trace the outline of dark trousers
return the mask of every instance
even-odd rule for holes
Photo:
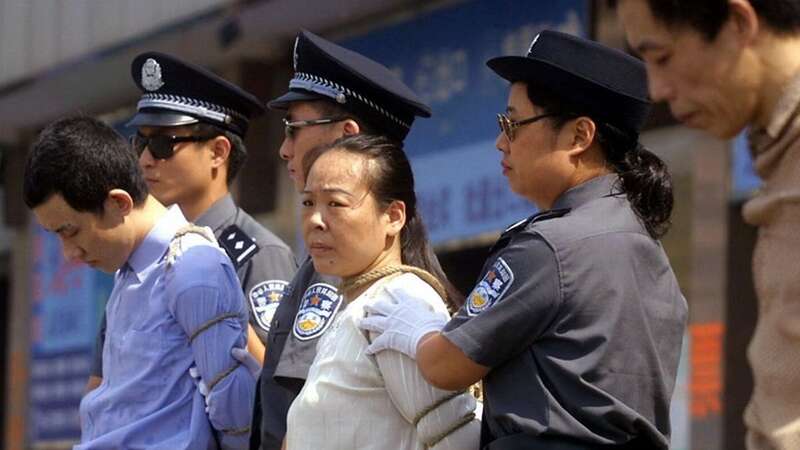
[[[483,450],[650,450],[654,448],[646,443],[639,441],[621,445],[600,445],[588,443],[582,443],[577,441],[564,438],[535,436],[523,434],[517,434],[515,435],[507,436],[494,440],[483,447]]]

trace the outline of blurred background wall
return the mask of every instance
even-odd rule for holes
[[[508,86],[484,66],[485,59],[499,54],[523,54],[537,32],[548,27],[583,36],[625,49],[624,37],[615,16],[603,1],[455,0],[0,0],[0,378],[6,389],[0,392],[0,436],[6,449],[68,449],[79,437],[77,407],[87,378],[97,326],[111,285],[110,276],[62,261],[59,242],[36,226],[21,199],[22,171],[28,146],[40,128],[55,119],[78,112],[98,116],[126,135],[133,131],[123,126],[134,110],[138,96],[128,65],[136,54],[149,50],[167,52],[212,69],[267,101],[285,90],[291,72],[291,42],[298,30],[303,27],[372,57],[394,70],[433,107],[434,118],[417,120],[405,146],[414,166],[424,217],[446,272],[463,291],[470,291],[491,243],[505,226],[535,212],[535,208],[510,193],[501,174],[494,142],[497,132],[495,113],[504,110]],[[676,124],[662,104],[656,106],[642,140],[669,164],[674,179],[676,203],[672,229],[663,241],[690,305],[691,320],[673,404],[673,449],[744,449],[741,414],[752,385],[743,352],[754,325],[756,309],[749,267],[755,232],[740,220],[740,205],[759,184],[751,169],[745,138],[724,143]],[[284,133],[277,113],[271,112],[253,124],[248,139],[249,159],[233,189],[242,206],[301,253],[296,196],[276,152]]]

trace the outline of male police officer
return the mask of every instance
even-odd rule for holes
[[[295,74],[289,85],[289,92],[269,103],[270,108],[287,111],[284,120],[286,134],[280,153],[298,190],[304,187],[302,168],[303,156],[317,145],[329,143],[342,136],[363,133],[382,135],[400,142],[404,140],[416,116],[430,117],[430,109],[395,75],[385,67],[361,55],[336,45],[304,30],[295,39],[293,60]],[[267,353],[260,381],[260,395],[256,400],[251,438],[251,449],[279,449],[286,431],[286,417],[289,405],[302,388],[315,355],[318,339],[327,329],[337,312],[345,308],[335,287],[338,281],[317,274],[308,258],[301,266],[289,287],[274,316]],[[321,310],[312,299],[320,297],[330,301],[330,310]]]
[[[284,290],[296,269],[296,262],[289,247],[235,204],[229,192],[229,186],[246,158],[246,150],[243,142],[250,118],[263,113],[264,108],[256,98],[238,87],[201,68],[165,54],[150,52],[135,57],[131,69],[134,81],[143,92],[136,114],[128,124],[139,128],[132,141],[150,191],[165,205],[178,204],[188,220],[211,229],[233,262],[247,301],[250,314],[248,349],[258,361],[262,361],[270,323]],[[101,378],[99,363],[92,374]]]

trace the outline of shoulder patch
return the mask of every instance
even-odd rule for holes
[[[295,320],[293,328],[293,333],[296,338],[303,341],[317,338],[324,333],[331,323],[340,306],[342,299],[337,290],[334,286],[324,283],[317,283],[308,287],[303,296]]]
[[[220,235],[218,240],[219,244],[226,252],[237,270],[257,253],[259,248],[255,240],[238,227],[237,225],[233,224],[224,229]]]
[[[513,283],[514,279],[514,274],[502,257],[499,257],[493,264],[490,270],[485,273],[483,277],[467,298],[466,305],[467,312],[469,316],[475,316],[489,308],[499,301]]]
[[[259,327],[269,333],[271,322],[279,303],[283,298],[288,282],[281,280],[267,280],[253,286],[248,293],[248,297],[253,314]]]

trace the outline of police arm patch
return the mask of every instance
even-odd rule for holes
[[[253,315],[256,320],[257,325],[266,332],[269,332],[271,322],[277,308],[285,293],[286,288],[289,283],[283,280],[267,280],[253,286],[248,293],[248,297]]]
[[[502,298],[514,281],[514,276],[513,272],[505,261],[500,256],[485,274],[480,281],[469,295],[466,303],[468,316],[475,316],[486,310],[492,306]]]
[[[303,295],[298,312],[296,316],[293,328],[293,333],[296,338],[303,341],[314,339],[322,335],[330,325],[342,302],[342,298],[334,286],[324,283],[317,283],[308,287]]]

